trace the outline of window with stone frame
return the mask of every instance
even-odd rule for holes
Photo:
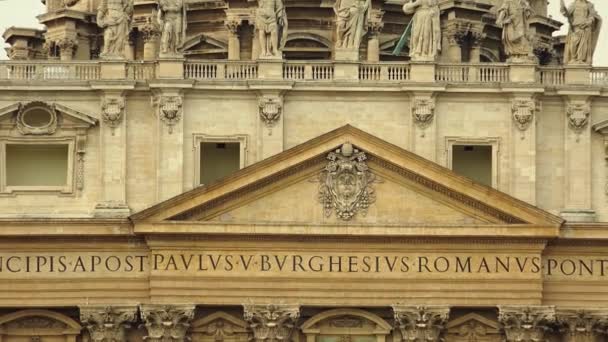
[[[247,140],[247,136],[243,135],[225,136],[215,136],[196,134],[194,137],[194,163],[195,167],[194,174],[194,186],[206,185],[225,177],[243,168],[246,164]]]
[[[492,187],[497,188],[498,184],[498,166],[499,138],[473,138],[447,137],[446,143],[447,167],[451,169],[455,172],[472,180],[477,183]]]
[[[12,195],[31,192],[44,193],[75,194],[84,187],[84,161],[87,129],[97,124],[97,120],[87,115],[67,107],[58,104],[37,101],[26,103],[17,103],[0,109],[0,195]]]

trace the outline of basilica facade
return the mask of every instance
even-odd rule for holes
[[[45,29],[10,27],[4,34],[10,60],[0,62],[0,342],[185,342],[502,342],[599,342],[608,339],[608,68],[596,67],[608,61],[592,60],[602,20],[589,0],[562,1],[562,22],[547,16],[547,2],[539,0],[45,0],[46,12],[37,16]],[[570,27],[567,36],[553,36],[563,22]]]

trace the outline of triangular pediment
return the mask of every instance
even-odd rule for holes
[[[476,183],[436,164],[351,126],[345,126],[244,169],[218,182],[195,189],[136,214],[132,218],[141,232],[156,225],[170,229],[186,223],[191,227],[206,227],[235,226],[276,227],[288,232],[291,226],[296,231],[302,227],[358,227],[466,227],[470,228],[494,226],[503,229],[529,227],[542,227],[548,229],[540,235],[553,235],[563,223],[562,219],[496,190]]]
[[[71,107],[56,103],[37,101],[33,101],[31,102],[17,102],[7,106],[0,108],[0,123],[5,123],[12,120],[17,116],[19,112],[31,107],[36,107],[45,108],[54,113],[60,114],[62,116],[63,124],[72,128],[89,128],[96,125],[99,121],[94,117],[84,113]]]

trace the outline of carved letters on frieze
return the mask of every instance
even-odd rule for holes
[[[274,342],[289,341],[297,320],[300,314],[300,310],[298,305],[279,304],[267,304],[263,305],[247,304],[244,307],[244,318],[249,324],[254,336],[255,342]]]
[[[127,307],[113,306],[97,307],[80,307],[80,319],[84,327],[88,330],[90,337],[93,342],[121,342],[126,341],[125,330],[131,327],[131,323],[136,321],[137,307]]]
[[[434,342],[439,341],[443,332],[449,316],[450,308],[446,306],[417,306],[393,305],[395,328],[399,330],[403,342]]]
[[[141,318],[144,322],[148,333],[144,340],[151,342],[183,342],[186,338],[186,333],[194,316],[195,305],[142,305],[140,309]]]
[[[555,309],[551,306],[499,306],[499,321],[504,331],[505,337],[507,342],[534,342],[543,341],[545,333],[550,330],[550,326],[555,322]]]
[[[350,220],[358,213],[365,216],[370,205],[375,202],[376,196],[372,184],[377,181],[376,177],[369,169],[366,163],[367,158],[365,153],[356,149],[351,143],[346,143],[338,149],[328,154],[327,158],[329,161],[319,176],[319,199],[328,218],[334,210],[339,219],[346,221]]]

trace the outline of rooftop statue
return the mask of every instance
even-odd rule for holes
[[[99,27],[103,28],[104,45],[101,53],[101,57],[107,59],[124,59],[124,51],[127,44],[133,13],[133,4],[132,0],[102,0],[98,9],[97,16],[97,22]]]
[[[561,12],[568,20],[570,26],[565,45],[564,52],[564,64],[591,64],[594,52],[596,48],[601,27],[602,19],[596,11],[593,4],[586,0],[576,0],[567,8],[563,0],[561,0]]]
[[[161,57],[174,56],[179,55],[179,50],[185,41],[187,21],[186,20],[186,7],[184,4],[184,0],[159,0],[159,10],[158,14],[160,27],[162,31],[160,44],[160,51]]]
[[[497,25],[503,29],[502,34],[502,40],[505,53],[511,62],[531,62],[535,60],[535,57],[529,35],[529,18],[532,16],[533,12],[529,4],[528,0],[505,0],[498,10],[497,20],[496,21]]]
[[[403,7],[403,11],[407,14],[413,14],[411,24],[411,35],[409,38],[409,55],[413,61],[434,61],[441,50],[441,39],[440,16],[440,12],[438,4],[438,0],[407,0]]]
[[[256,13],[255,24],[258,31],[258,36],[260,47],[260,58],[282,58],[280,50],[285,44],[287,36],[287,18],[285,9],[282,0],[259,0]]]
[[[348,49],[358,49],[363,36],[367,31],[367,24],[369,20],[371,5],[371,0],[336,0],[334,7],[335,12],[337,17],[336,21],[337,31],[337,36],[336,47]]]

